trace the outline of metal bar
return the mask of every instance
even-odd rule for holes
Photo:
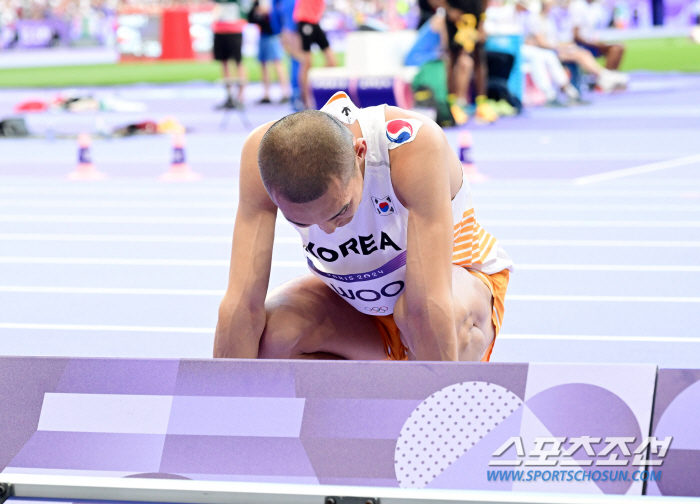
[[[99,500],[202,504],[322,504],[327,496],[379,498],[383,504],[590,504],[646,504],[697,503],[698,499],[679,497],[631,496],[485,491],[410,489],[316,485],[198,481],[155,479],[83,477],[14,474],[0,474],[0,483],[12,484],[14,496],[22,498]]]

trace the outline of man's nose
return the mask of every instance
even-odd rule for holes
[[[337,227],[337,225],[331,222],[326,222],[322,224],[319,224],[320,229],[326,233],[327,234],[332,234],[335,230]]]

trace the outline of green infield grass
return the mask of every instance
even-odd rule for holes
[[[217,81],[221,79],[221,70],[218,62],[172,62],[150,61],[102,65],[4,69],[0,69],[0,87],[16,88],[29,87],[69,87],[119,85],[139,83],[161,83],[199,81]],[[625,41],[626,51],[621,70],[626,71],[642,70],[661,71],[700,72],[700,46],[685,38],[670,38],[668,39],[647,39]],[[244,62],[251,82],[259,81],[261,77],[260,65],[255,58],[245,58]],[[322,64],[323,56],[319,53],[314,53],[314,65]],[[343,64],[343,54],[338,54],[339,63]]]

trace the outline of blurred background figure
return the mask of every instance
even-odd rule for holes
[[[311,91],[308,85],[308,73],[312,63],[311,49],[314,44],[318,46],[325,56],[327,66],[331,67],[336,66],[336,58],[329,44],[326,34],[319,24],[325,10],[325,0],[296,0],[293,18],[298,25],[298,32],[301,39],[302,51],[298,79],[303,102],[306,108],[312,108],[313,104],[311,96]]]
[[[284,51],[280,40],[280,36],[274,33],[271,22],[271,5],[269,0],[255,0],[249,13],[248,17],[248,21],[259,26],[260,30],[260,37],[258,47],[258,59],[261,65],[263,84],[263,90],[264,94],[259,103],[263,104],[267,104],[271,103],[270,96],[270,66],[274,67],[283,93],[281,103],[287,103],[290,99],[291,92],[287,76],[287,72],[283,64]]]
[[[478,119],[485,122],[493,122],[498,119],[498,115],[487,101],[488,75],[484,45],[486,34],[483,28],[483,20],[486,8],[487,0],[431,0],[431,4],[444,9],[447,32],[449,62],[447,69],[448,87],[453,98],[453,114],[457,123],[461,124],[465,123],[469,112],[473,110]],[[470,86],[473,76],[475,92],[474,107],[470,107]]]
[[[539,12],[542,7],[537,0],[516,0],[516,7],[518,23],[523,33],[524,44],[522,45],[520,53],[524,61],[528,63],[531,77],[537,87],[545,96],[548,105],[560,105],[558,98],[559,90],[565,94],[569,103],[582,103],[579,91],[572,85],[571,80],[557,54],[554,47],[549,47],[544,35],[547,21]]]
[[[605,67],[609,70],[618,70],[620,66],[624,52],[624,46],[621,44],[607,44],[598,40],[595,36],[595,31],[600,25],[604,18],[604,12],[599,2],[595,0],[572,0],[569,6],[568,12],[573,30],[573,39],[575,43],[591,52],[593,56],[597,58],[603,56],[606,60]]]
[[[242,61],[243,30],[246,24],[245,18],[242,14],[239,0],[215,0],[216,6],[214,11],[213,36],[213,58],[221,63],[226,93],[226,100],[216,108],[220,109],[229,109],[242,107],[246,77],[246,71]],[[235,83],[238,88],[235,98],[232,89]],[[235,64],[235,76],[233,75],[231,61]]]
[[[574,63],[593,76],[596,85],[602,92],[610,92],[617,89],[624,89],[630,80],[626,74],[606,69],[599,64],[593,54],[587,49],[573,42],[573,35],[570,30],[565,30],[563,35],[558,29],[551,11],[555,4],[553,0],[545,0],[541,5],[541,11],[539,16],[533,16],[529,22],[529,40],[531,44],[544,49],[555,50],[561,62],[568,63]],[[564,21],[565,26],[569,25]]]

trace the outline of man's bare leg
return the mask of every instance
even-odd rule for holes
[[[321,281],[312,275],[305,275],[286,283],[269,293],[265,304],[267,316],[265,329],[262,336],[259,349],[259,358],[276,358],[280,359],[301,358],[369,360],[379,360],[387,358],[378,328],[371,316],[359,312]]]
[[[487,348],[495,338],[495,329],[492,322],[491,315],[493,307],[493,298],[489,289],[484,282],[460,266],[452,265],[452,282],[453,300],[460,361],[479,361]],[[411,341],[405,336],[409,333],[405,330],[407,322],[405,296],[401,294],[394,309],[394,319],[409,350],[409,359],[421,354],[421,341]]]
[[[308,73],[311,67],[312,57],[311,52],[303,52],[303,57],[299,60],[300,64],[298,78],[300,91],[301,89],[302,99],[307,108],[312,108],[310,87],[308,85]]]
[[[337,66],[337,61],[335,53],[334,53],[330,47],[328,47],[323,51],[325,58],[326,62],[326,66],[330,67],[334,67]]]

